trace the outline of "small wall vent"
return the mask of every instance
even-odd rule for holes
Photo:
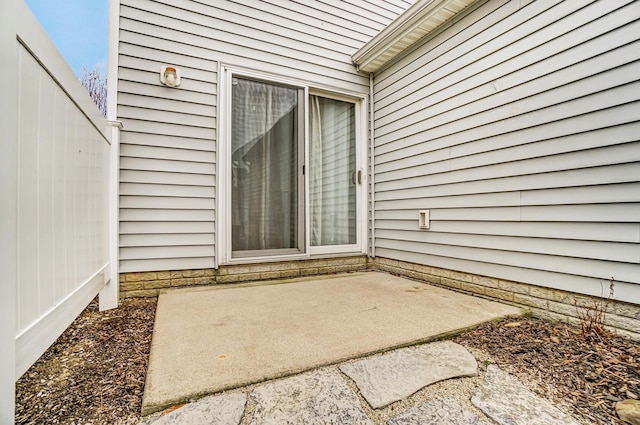
[[[419,210],[419,228],[422,229],[429,229],[430,225],[430,211],[428,210]]]

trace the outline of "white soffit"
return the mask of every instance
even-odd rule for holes
[[[415,3],[355,53],[352,56],[352,60],[359,70],[370,73],[378,70],[385,64],[409,47],[450,19],[466,7],[475,2],[475,0],[417,0]]]

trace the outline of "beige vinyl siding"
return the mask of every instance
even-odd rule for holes
[[[437,33],[375,76],[376,255],[600,296],[612,276],[616,281],[616,298],[640,303],[640,178],[640,1],[578,1],[566,2],[538,0],[533,2],[501,1],[484,3],[449,27]],[[418,230],[418,209],[430,209],[432,225],[428,231]]]
[[[188,0],[120,0],[117,118],[124,124],[121,140],[120,207],[120,272],[208,268],[216,266],[216,223],[218,116],[219,88],[218,64],[243,67],[346,91],[368,94],[369,76],[358,74],[351,62],[352,54],[412,3],[408,1],[326,0],[309,2],[270,0],[247,2],[222,0],[211,2]],[[178,89],[163,87],[159,81],[160,65],[176,65],[182,70],[182,83]]]

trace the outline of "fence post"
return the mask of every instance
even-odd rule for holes
[[[110,270],[109,271],[110,279],[108,283],[99,293],[99,309],[101,311],[118,307],[119,289],[119,173],[120,145],[119,140],[122,124],[117,121],[108,121],[111,141],[109,156],[108,209],[108,219],[109,223],[108,228],[108,233]]]
[[[0,143],[0,195],[3,199],[0,203],[0,268],[2,275],[0,286],[0,365],[0,423],[6,424],[14,423],[15,409],[15,383],[16,379],[15,354],[17,288],[18,281],[17,270],[17,233],[18,145],[18,72],[19,68],[17,49],[17,21],[15,0],[1,0],[0,5],[0,76],[0,127],[2,131],[2,143]]]

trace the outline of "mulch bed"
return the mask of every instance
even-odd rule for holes
[[[497,365],[517,377],[539,395],[562,405],[577,419],[584,423],[603,424],[624,424],[616,417],[615,402],[625,399],[637,399],[640,395],[640,344],[623,337],[609,334],[598,335],[594,334],[584,335],[581,328],[564,323],[552,322],[531,318],[515,318],[497,322],[487,323],[454,339],[464,346],[477,348],[489,354]]]
[[[16,424],[138,424],[156,305],[156,299],[132,299],[123,301],[118,309],[100,313],[95,300],[44,355],[17,381]],[[531,318],[513,318],[482,325],[455,338],[456,342],[485,353],[490,361],[516,376],[540,395],[563,406],[581,422],[599,424],[623,424],[616,416],[613,404],[620,399],[637,398],[640,393],[640,344],[621,337],[609,335],[601,338],[584,337],[579,327]]]
[[[122,301],[119,308],[99,313],[97,300],[93,301],[73,323],[43,355],[16,383],[16,424],[114,424],[137,423],[140,419],[141,406],[156,306],[156,299],[131,299]]]

